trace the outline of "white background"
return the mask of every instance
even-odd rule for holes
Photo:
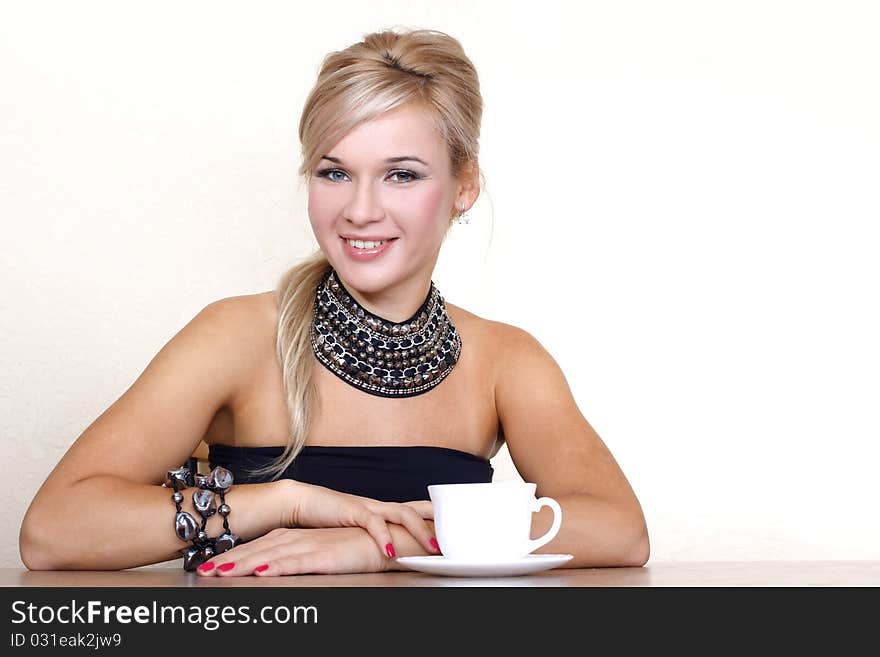
[[[876,559],[880,375],[877,225],[880,218],[880,11],[874,2],[445,2],[21,2],[0,4],[0,448],[4,462],[0,566],[20,566],[16,537],[27,503],[71,442],[131,384],[162,345],[207,303],[222,297],[271,290],[284,270],[314,247],[299,181],[298,117],[323,55],[382,27],[429,27],[459,38],[480,73],[485,106],[481,148],[488,189],[445,245],[434,280],[447,299],[482,316],[518,325],[535,335],[562,366],[582,411],[614,453],[644,505],[656,560]],[[494,462],[498,478],[516,477],[505,450]]]

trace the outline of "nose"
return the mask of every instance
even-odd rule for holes
[[[380,196],[373,187],[372,181],[362,180],[353,186],[353,194],[344,209],[343,215],[346,220],[355,225],[365,225],[382,219],[384,214],[382,208]]]

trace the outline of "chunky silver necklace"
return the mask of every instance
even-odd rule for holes
[[[392,322],[371,313],[360,305],[343,286],[331,267],[318,286],[310,335],[315,356],[326,368],[351,385],[370,394],[383,397],[408,397],[425,393],[440,383],[452,370],[461,353],[461,338],[446,312],[443,298],[432,281],[428,295],[422,305],[411,318],[403,322]]]

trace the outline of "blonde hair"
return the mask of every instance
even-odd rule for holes
[[[299,124],[299,136],[302,148],[301,177],[309,179],[323,155],[355,128],[387,112],[407,104],[412,104],[424,110],[448,144],[452,177],[464,176],[466,167],[477,164],[482,113],[482,101],[476,69],[457,40],[442,32],[431,30],[413,30],[402,32],[384,30],[364,36],[364,40],[324,57],[316,83],[306,100]],[[316,290],[323,276],[331,266],[320,249],[283,274],[276,291],[279,310],[277,341],[277,354],[281,366],[290,424],[287,444],[283,453],[269,465],[254,472],[277,478],[288,468],[301,450],[309,433],[314,415],[320,410],[320,401],[313,379],[314,358],[309,334],[313,318]],[[452,207],[450,226],[457,213]]]

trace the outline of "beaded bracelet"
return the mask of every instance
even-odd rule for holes
[[[217,466],[207,475],[195,474],[185,466],[167,472],[167,481],[163,486],[170,484],[174,491],[172,499],[176,507],[176,512],[174,525],[177,536],[184,541],[192,541],[192,546],[180,550],[183,556],[183,570],[194,571],[205,561],[234,547],[241,542],[239,537],[230,531],[228,520],[230,509],[225,500],[225,494],[232,487],[233,475],[229,470]],[[194,507],[202,519],[201,528],[193,516],[180,508],[184,497],[181,491],[192,486],[197,488],[192,497]],[[210,539],[206,532],[207,521],[216,512],[223,517],[223,534]],[[219,507],[215,506],[215,495],[219,495],[220,501]]]

